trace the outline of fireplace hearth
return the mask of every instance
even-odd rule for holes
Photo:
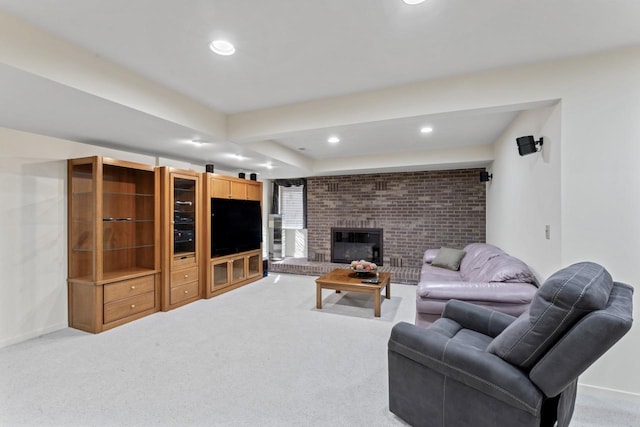
[[[368,228],[331,228],[331,262],[336,263],[349,263],[354,260],[364,260],[376,263],[378,265],[382,265],[383,255],[383,230],[379,228],[372,229]]]

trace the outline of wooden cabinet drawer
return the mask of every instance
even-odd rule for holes
[[[191,253],[187,254],[184,254],[174,255],[173,260],[173,266],[174,268],[178,268],[189,265],[197,265],[197,261],[196,258],[195,253]]]
[[[173,287],[171,290],[171,304],[176,304],[188,299],[190,299],[198,295],[198,281],[188,283],[181,286]]]
[[[198,280],[198,267],[191,267],[193,268],[183,269],[176,271],[171,274],[171,287],[179,286],[185,284],[189,282],[196,281]]]
[[[155,292],[147,292],[147,293],[130,297],[123,300],[112,302],[104,305],[104,322],[105,324],[151,309],[155,306]]]
[[[104,304],[152,291],[154,290],[154,276],[146,276],[114,283],[104,285]]]

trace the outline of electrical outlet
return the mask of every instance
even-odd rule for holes
[[[550,225],[545,225],[545,236],[547,240],[550,240]]]

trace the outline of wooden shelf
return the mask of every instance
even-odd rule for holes
[[[96,333],[122,324],[159,310],[160,295],[158,287],[160,266],[159,257],[159,184],[155,168],[151,166],[95,156],[68,161],[68,244],[69,326]],[[130,287],[132,296],[139,303],[124,301],[116,303],[105,301],[106,287]],[[145,296],[138,295],[140,283],[144,283]]]

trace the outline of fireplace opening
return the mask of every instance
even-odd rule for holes
[[[331,262],[336,263],[349,263],[354,260],[364,260],[375,263],[381,266],[383,257],[383,229],[351,228],[331,228]]]

